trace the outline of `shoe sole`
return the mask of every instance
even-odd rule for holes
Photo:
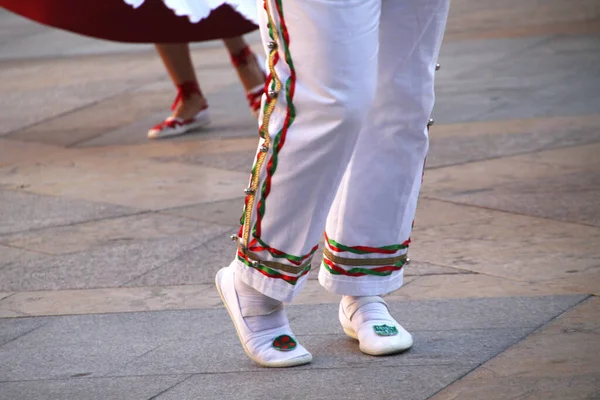
[[[156,136],[147,134],[147,138],[151,140],[158,140],[173,137],[180,136],[191,132],[195,130],[202,129],[210,124],[210,120],[203,121],[198,121],[194,123],[189,124],[185,130],[181,132],[175,133],[166,133],[162,134],[159,132]]]
[[[227,311],[234,326],[239,340],[243,347],[244,351],[249,358],[256,363],[264,367],[273,368],[291,367],[296,366],[308,364],[312,361],[312,356],[309,355],[308,357],[289,360],[285,362],[271,363],[267,363],[261,360],[256,359],[249,351],[246,346],[243,340],[242,336],[236,323],[233,315],[222,291],[220,286],[219,277],[222,271],[223,270],[219,270],[216,275],[215,280],[215,285],[222,301]]]

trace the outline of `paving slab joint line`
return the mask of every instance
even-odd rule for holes
[[[18,134],[18,133],[36,126],[41,125],[53,120],[58,119],[63,117],[83,110],[119,96],[133,90],[138,88],[138,86],[133,86],[133,87],[123,90],[117,93],[113,94],[101,99],[93,101],[84,105],[80,106],[74,108],[52,116],[39,121],[34,122],[30,124],[16,129],[3,134],[4,137],[9,137],[14,134]],[[70,149],[71,145],[67,146],[63,146]]]
[[[33,56],[31,55],[19,58],[17,55],[11,58],[0,59],[0,65],[5,64],[14,64],[15,66],[19,66],[23,64],[34,64],[39,62],[70,61],[80,58],[96,59],[110,57],[129,57],[133,54],[147,56],[149,60],[152,56],[156,57],[156,53],[154,47],[149,47],[146,49],[141,49],[134,52],[128,51],[115,51],[95,53],[53,54],[41,55]],[[40,34],[40,31],[33,36]],[[30,35],[25,33],[25,37]],[[22,38],[15,38],[15,40]]]
[[[24,336],[25,336],[43,327],[52,321],[49,320],[27,331],[16,337],[1,345],[0,344],[0,349],[9,344]],[[43,318],[47,318],[45,317],[40,317]]]
[[[22,250],[39,254],[50,256],[54,256],[55,254],[37,250],[27,248],[13,245],[9,243],[1,241],[0,239],[0,244],[4,247],[12,248],[13,249]],[[6,267],[12,263],[8,263],[8,264],[2,267],[0,267],[0,270]],[[13,232],[13,234],[18,234],[23,232]],[[26,232],[28,231],[23,231]],[[0,237],[2,236],[1,234]]]
[[[506,155],[493,156],[485,158],[468,161],[463,161],[455,163],[446,164],[437,166],[425,167],[425,170],[435,170],[471,164],[488,161],[501,159],[530,154],[535,154],[553,150],[570,149],[568,148],[580,147],[598,143],[599,142],[593,141],[585,144],[577,143],[561,146],[549,148],[544,148],[531,151],[516,152]],[[440,121],[440,125],[444,124]],[[478,120],[473,122],[479,122]],[[425,177],[426,180],[426,174]]]
[[[86,109],[116,98],[123,95],[134,91],[149,85],[168,80],[167,78],[160,78],[165,74],[160,74],[153,79],[151,78],[145,83],[132,84],[132,87],[120,91],[98,100],[93,101],[58,114],[16,129],[8,132],[2,135],[5,138],[10,139],[10,136],[31,128],[69,115]],[[57,146],[67,149],[73,148],[82,143],[103,135],[111,130],[101,132],[91,137],[77,141],[66,146]],[[32,142],[30,141],[24,141],[27,142]],[[40,141],[32,141],[36,142]]]
[[[172,262],[173,262],[189,253],[198,249],[203,246],[207,243],[217,238],[223,234],[219,234],[214,236],[213,236],[205,241],[196,246],[189,249],[183,251],[177,255],[173,258],[168,260],[161,264],[145,272],[140,275],[133,278],[121,284],[117,287],[121,288],[130,283],[150,273],[167,265]]]
[[[473,368],[467,371],[463,374],[458,377],[453,381],[447,385],[441,388],[425,400],[431,399],[448,387],[458,382],[477,369],[481,367],[486,363],[492,360],[513,347],[519,344],[531,336],[539,332],[545,327],[576,307],[580,305],[592,297],[594,295],[585,295],[580,301],[574,304],[569,308],[546,321],[542,323],[535,328],[528,334],[524,336],[520,339],[503,349],[499,351],[494,355],[488,359],[480,363]]]
[[[151,396],[148,400],[152,400],[156,399],[163,394],[164,394],[175,387],[191,378],[195,374],[190,374],[178,382],[175,383],[169,387],[163,390],[155,395]]]
[[[0,301],[7,299],[15,295],[20,292],[13,292],[15,293],[11,293],[3,297],[0,297]],[[9,263],[8,265],[10,265]],[[2,269],[1,267],[0,269]]]
[[[534,48],[539,45],[547,44],[549,42],[561,36],[562,35],[536,35],[531,37],[537,37],[540,39],[538,41],[513,52],[509,52],[504,56],[499,59],[493,61],[487,62],[483,64],[463,72],[459,75],[455,77],[459,78],[462,75],[470,76],[473,72],[488,68],[488,67],[496,65],[501,62],[511,58],[516,57],[529,52]]]
[[[139,359],[148,355],[160,349],[169,344],[173,344],[173,341],[168,341],[166,342],[161,344],[155,347],[132,359],[124,364],[120,366],[118,370],[110,371],[103,375],[96,378],[106,378],[119,377],[119,375],[116,375],[117,371],[125,368]]]
[[[465,272],[457,273],[430,273],[418,275],[405,274],[406,277],[413,277],[415,278],[406,283],[403,283],[402,288],[404,288],[417,281],[420,277],[429,276],[444,276],[467,275],[482,275],[487,276],[504,279],[511,281],[518,282],[524,282],[518,280],[502,277],[504,276],[498,276],[469,270],[464,268],[431,262],[426,260],[421,260],[433,265],[449,268],[456,269]],[[414,261],[419,261],[418,259]]]
[[[157,79],[154,81],[152,81],[145,84],[140,84],[113,95],[90,104],[87,106],[77,109],[71,110],[61,115],[61,117],[68,115],[74,112],[80,111],[83,109],[95,106],[109,100],[111,100],[125,94],[132,92],[137,89],[142,88],[147,85],[161,82],[166,80]],[[81,144],[92,140],[111,132],[114,128],[106,130],[103,130],[95,135],[73,142],[63,147],[67,149],[72,149],[77,148],[77,146]],[[137,121],[133,121],[131,124],[135,123]],[[28,127],[38,125],[34,124]],[[48,120],[54,119],[53,117]],[[129,124],[126,124],[122,126],[129,125]]]
[[[454,269],[464,271],[459,274],[447,273],[430,273],[418,275],[413,275],[405,274],[405,276],[425,276],[446,275],[468,275],[472,274],[483,275],[487,275],[489,274],[482,273],[477,271],[473,271],[460,266],[450,265],[443,263],[435,262],[425,259],[411,259],[411,263],[425,262],[432,265],[442,267]],[[410,263],[407,270],[410,269]],[[495,275],[488,275],[492,276],[496,277]]]
[[[479,209],[484,210],[497,212],[506,214],[526,217],[535,219],[560,223],[564,225],[569,225],[584,226],[598,229],[598,226],[590,224],[584,223],[565,221],[555,219],[546,217],[528,215],[528,214],[521,213],[503,210],[479,205],[467,203],[462,203],[458,201],[454,201],[446,199],[433,197],[426,195],[419,198],[432,201],[437,201],[459,206],[470,207]]]
[[[435,273],[413,274],[407,273],[403,276],[410,277],[416,277],[433,276],[437,276],[470,275],[478,275],[481,273],[477,272],[468,270],[457,267],[453,267],[447,266],[449,268],[458,269],[462,272],[458,273]],[[486,274],[481,274],[484,275]]]
[[[44,230],[48,229],[52,229],[70,227],[92,222],[96,222],[101,221],[110,220],[148,214],[157,213],[159,211],[151,210],[141,210],[133,213],[117,215],[105,217],[88,219],[89,220],[78,221],[70,223],[53,225],[37,228],[28,229],[20,231],[0,233],[0,245],[9,246],[1,241],[2,237],[14,235],[18,234],[33,233]],[[101,202],[85,201],[93,204],[104,204],[108,205],[115,206],[115,204]],[[35,251],[25,248],[21,248],[30,251]],[[48,195],[44,194],[44,196],[51,196],[53,195]],[[55,197],[61,197],[59,196],[52,196]]]
[[[485,276],[507,280],[508,281],[521,283],[526,282],[531,282],[526,280],[521,280],[500,275],[496,275],[488,272],[472,271],[463,267],[439,263],[435,263],[428,260],[415,260],[415,262],[421,261],[426,262],[433,265],[465,271],[465,273],[454,274],[450,273],[433,274],[413,275],[404,275],[417,278],[423,276],[432,276],[441,275],[445,276],[456,275],[480,275]],[[416,280],[415,279],[403,285],[402,287],[405,287]]]

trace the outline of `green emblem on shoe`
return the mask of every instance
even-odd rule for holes
[[[390,326],[383,324],[385,325],[375,325],[374,324],[373,329],[376,334],[380,336],[393,336],[398,334],[398,329],[394,326]]]
[[[272,344],[274,348],[280,351],[290,351],[296,348],[297,346],[295,339],[288,335],[282,335],[280,336],[279,336],[274,339]]]

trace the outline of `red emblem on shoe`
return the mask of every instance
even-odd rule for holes
[[[288,335],[282,335],[275,338],[272,345],[276,349],[282,351],[290,351],[296,348],[297,346],[295,339]]]

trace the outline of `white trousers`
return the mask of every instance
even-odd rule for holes
[[[264,97],[259,129],[261,138],[246,194],[245,207],[238,239],[240,244],[234,264],[243,281],[268,296],[283,301],[292,301],[306,281],[311,259],[324,232],[326,240],[318,281],[330,292],[347,295],[381,295],[400,288],[428,145],[427,125],[434,103],[434,72],[448,12],[449,0],[266,0],[261,6],[259,15],[262,38],[269,58],[269,90]]]

